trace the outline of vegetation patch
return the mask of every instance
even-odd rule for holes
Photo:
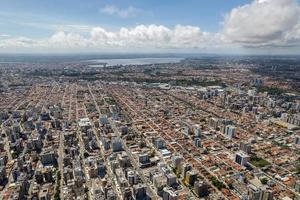
[[[269,162],[261,158],[254,156],[255,157],[251,157],[250,163],[255,166],[261,168],[266,166],[270,164]]]
[[[257,87],[257,91],[260,92],[266,92],[271,95],[280,95],[285,92],[283,90],[279,88],[269,87]]]
[[[219,190],[223,189],[221,188],[226,188],[226,186],[214,176],[213,175],[210,179],[213,185]]]

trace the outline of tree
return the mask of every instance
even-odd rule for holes
[[[263,185],[267,184],[268,180],[265,176],[264,178],[263,178],[260,180],[262,184],[265,184]]]

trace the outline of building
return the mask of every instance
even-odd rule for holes
[[[199,125],[197,124],[192,126],[193,132],[195,137],[200,138],[201,136],[201,130]]]
[[[120,138],[116,138],[112,139],[112,148],[113,152],[118,152],[123,150],[122,141]]]
[[[237,152],[235,158],[235,162],[242,166],[245,166],[250,160],[250,156],[247,154],[241,151],[239,152]]]
[[[183,157],[180,155],[174,155],[172,158],[172,164],[175,169],[179,169],[183,160]]]
[[[172,173],[170,173],[166,175],[167,181],[167,185],[171,187],[177,183],[176,178],[176,176]]]
[[[165,187],[163,190],[163,200],[178,200],[179,198],[178,193],[172,190],[172,188]]]
[[[191,164],[187,163],[186,163],[182,165],[181,170],[181,176],[184,180],[185,179],[187,172],[191,170],[192,168]]]
[[[209,193],[208,189],[208,185],[203,181],[195,181],[194,186],[194,190],[197,196],[201,198],[207,196]]]
[[[295,187],[295,191],[299,193],[300,193],[300,180],[299,180],[297,181],[296,182]]]
[[[187,171],[185,179],[185,182],[187,185],[194,186],[194,184],[197,179],[197,172],[194,170],[189,170],[191,171]]]
[[[249,143],[241,142],[240,145],[239,149],[244,152],[248,154],[252,153],[251,152],[251,144]]]
[[[41,120],[46,121],[51,119],[50,116],[50,114],[46,112],[43,112],[43,114],[42,112],[40,116]]]
[[[161,153],[163,157],[169,157],[173,154],[167,149],[160,149],[160,153]]]
[[[161,138],[156,138],[154,141],[154,147],[157,149],[164,149],[165,148],[165,144],[163,139]]]
[[[199,138],[195,138],[194,141],[194,145],[197,147],[201,147],[201,139]]]
[[[51,196],[49,192],[48,188],[42,188],[44,189],[40,190],[39,195],[39,200],[51,200]]]
[[[273,192],[267,185],[263,185],[260,180],[257,177],[249,181],[248,190],[248,199],[251,200],[272,200],[273,198]]]
[[[132,190],[128,187],[127,187],[122,191],[123,199],[124,200],[133,200],[132,194]]]
[[[219,121],[221,121],[217,118],[210,118],[209,122],[209,126],[215,130],[217,130],[219,125]]]
[[[118,199],[117,198],[116,195],[111,186],[107,186],[105,187],[104,188],[104,193],[105,199],[114,200]]]
[[[117,155],[117,159],[119,163],[120,167],[124,168],[129,167],[131,166],[129,157],[125,151],[122,152]]]
[[[2,185],[5,181],[7,178],[6,170],[4,166],[1,166],[0,169],[0,184]]]
[[[92,127],[92,125],[89,119],[90,118],[83,118],[79,120],[78,124],[81,130],[81,131],[85,132]]]
[[[225,125],[224,131],[225,132],[223,132],[226,137],[230,139],[231,139],[235,136],[235,132],[236,128],[234,126],[230,125],[226,126]]]
[[[45,151],[41,153],[40,158],[41,156],[41,161],[43,165],[56,164],[56,159],[55,154],[53,150],[48,150],[50,151]]]
[[[127,125],[123,125],[122,127],[121,125],[121,134],[124,135],[128,134],[129,130]]]
[[[143,164],[145,164],[150,162],[149,155],[146,153],[142,153],[144,154],[139,154],[139,162]]]
[[[281,117],[282,121],[298,126],[300,126],[300,114],[293,114],[283,113]]]
[[[141,200],[145,199],[146,196],[147,198],[146,187],[146,186],[142,184],[137,184],[139,185],[135,185],[133,186],[134,196],[136,200]]]
[[[260,189],[256,187],[253,185],[249,185],[248,188],[248,199],[251,200],[260,200],[260,197],[261,193]]]
[[[109,120],[108,120],[107,116],[103,115],[104,116],[101,116],[99,120],[102,127],[103,126],[109,124]]]
[[[251,80],[250,84],[253,86],[262,86],[264,83],[263,79],[259,78],[255,78]]]
[[[132,186],[136,184],[137,184],[137,175],[133,170],[129,170],[131,171],[128,171],[127,176],[128,181],[130,186]]]
[[[155,174],[153,177],[153,183],[156,189],[157,193],[157,194],[162,196],[163,194],[163,189],[166,187],[167,183],[167,179],[164,175],[159,173],[160,174]]]
[[[300,136],[298,135],[297,135],[294,140],[294,142],[297,146],[298,145],[300,144]]]
[[[8,114],[6,111],[1,111],[0,114],[0,121],[4,121],[4,120],[8,119],[9,115]]]
[[[269,188],[266,186],[267,187],[263,187],[261,188],[262,192],[260,199],[261,200],[272,200],[273,198],[273,192],[271,188]]]

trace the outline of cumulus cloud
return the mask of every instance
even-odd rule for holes
[[[111,31],[102,27],[80,26],[72,25],[57,29],[53,35],[47,38],[36,39],[21,37],[0,37],[0,49],[20,49],[25,48],[53,50],[62,49],[67,51],[78,50],[85,50],[92,51],[103,50],[124,51],[129,50],[138,51],[159,50],[190,50],[195,49],[212,51],[222,49],[226,51],[226,49],[254,48],[287,47],[296,47],[300,50],[300,7],[296,0],[255,0],[250,3],[232,9],[224,18],[222,30],[216,33],[206,32],[199,27],[186,25],[177,25],[173,27],[169,27],[162,25],[145,25],[141,24],[131,28],[123,27],[116,31]],[[125,18],[135,15],[138,9],[131,7],[123,9],[113,6],[106,6],[100,11],[107,14],[116,15]]]
[[[46,40],[47,43],[53,46],[72,47],[84,47],[88,46],[88,40],[79,34],[75,33],[71,33],[59,32],[50,37],[50,38]]]
[[[37,41],[29,38],[23,37],[15,37],[17,38],[12,38],[1,40],[0,41],[0,46],[1,48],[12,47],[31,47],[36,46],[34,45],[38,42]]]
[[[85,49],[89,48],[94,49],[125,49],[134,50],[141,49],[145,50],[150,49],[178,49],[205,48],[209,45],[213,45],[215,41],[216,36],[213,34],[201,31],[200,27],[177,25],[171,29],[165,26],[152,24],[154,25],[139,25],[132,28],[121,28],[117,31],[112,32],[100,27],[94,27],[90,32],[88,36],[84,36],[78,33],[66,32],[61,31],[56,33],[50,37],[36,40],[25,38],[15,38],[8,40],[0,40],[0,47],[28,47],[30,46],[38,48],[44,47],[51,48],[64,48],[62,49],[70,48]]]
[[[138,15],[141,11],[141,10],[132,6],[130,6],[127,8],[120,8],[114,5],[107,5],[101,9],[99,10],[103,13],[111,15],[116,15],[122,18],[126,18],[131,17]]]
[[[0,34],[0,38],[6,38],[11,36],[7,34]]]
[[[291,32],[300,22],[300,11],[299,6],[296,0],[254,0],[252,3],[232,9],[231,12],[226,15],[224,23],[224,29],[223,33],[225,39],[233,43],[239,43],[250,46],[258,46],[277,45],[281,45],[288,42]]]
[[[214,34],[212,34],[201,31],[199,27],[178,25],[171,29],[165,26],[159,25],[139,25],[132,28],[122,28],[116,32],[109,32],[102,28],[94,28],[91,33],[91,43],[96,46],[108,46],[112,47],[133,48],[202,48],[209,44],[212,40]]]

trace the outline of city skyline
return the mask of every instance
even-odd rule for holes
[[[136,53],[200,53],[241,54],[299,54],[300,40],[300,12],[299,1],[295,0],[239,0],[227,2],[214,0],[209,2],[193,1],[186,3],[179,1],[166,1],[162,2],[154,1],[141,2],[137,1],[91,1],[87,2],[73,1],[42,2],[31,0],[25,2],[4,0],[0,9],[0,24],[2,28],[0,32],[0,53],[121,53],[125,52]]]

